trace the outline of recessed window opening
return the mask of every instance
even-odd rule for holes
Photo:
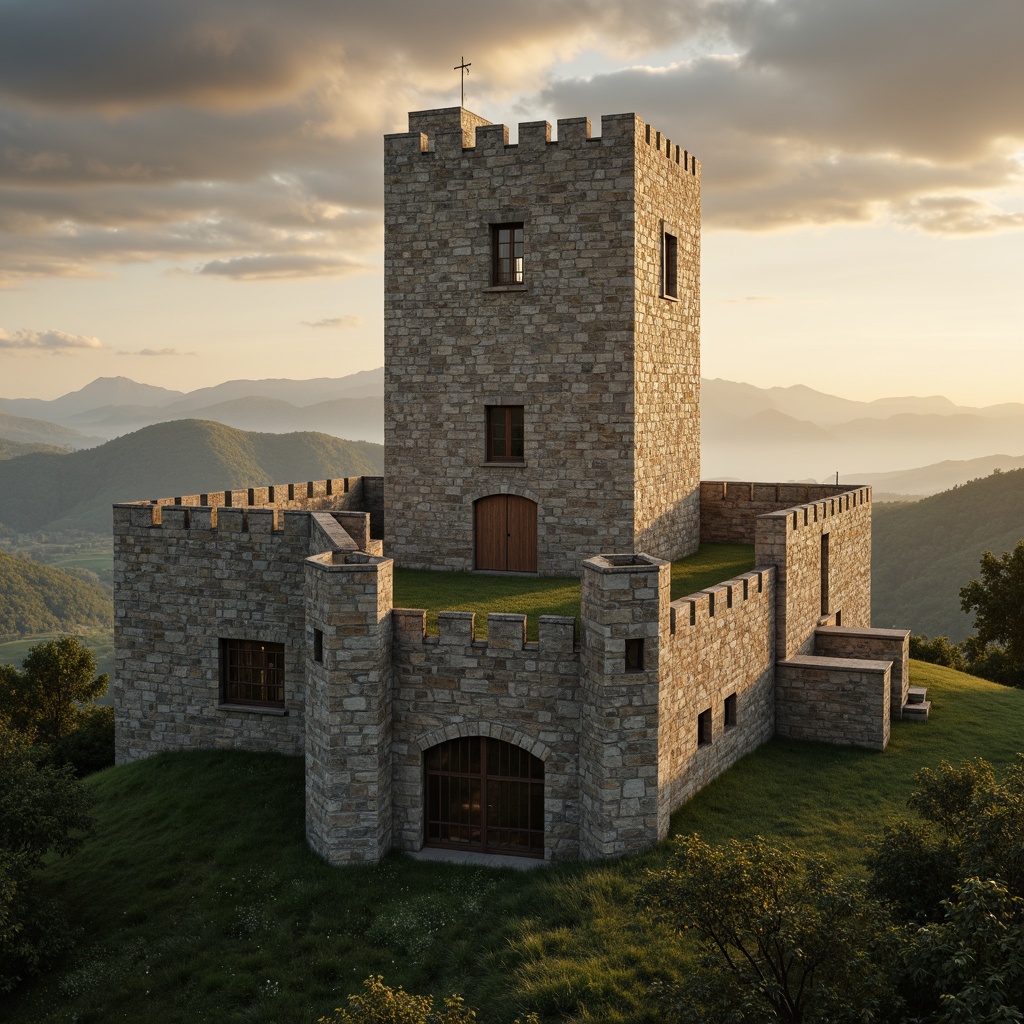
[[[323,663],[323,631],[314,627],[313,634],[313,660],[318,663]]]
[[[524,280],[524,234],[522,222],[492,225],[492,286],[523,284]]]
[[[709,708],[698,715],[698,746],[706,746],[711,744],[712,740],[712,710]]]
[[[630,638],[625,640],[625,668],[626,672],[640,672],[644,670],[644,638]]]
[[[820,576],[821,610],[822,615],[828,614],[830,604],[829,585],[829,533],[824,533],[821,537]]]
[[[222,697],[223,703],[284,707],[284,644],[234,639],[220,639]]]
[[[486,410],[486,460],[501,462],[523,462],[525,453],[524,406],[488,406]]]
[[[663,237],[663,295],[677,299],[678,295],[678,241],[675,235],[665,233]]]
[[[726,729],[731,729],[737,725],[737,696],[735,693],[726,697],[724,701],[724,725]]]

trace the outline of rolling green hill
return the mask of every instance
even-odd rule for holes
[[[112,598],[107,590],[93,583],[87,582],[63,570],[6,554],[0,550],[0,637],[12,637],[53,632],[79,632],[83,630],[111,628],[113,617]]]
[[[646,872],[667,864],[668,842],[639,857],[561,864],[527,872],[418,861],[396,853],[377,866],[328,867],[304,842],[303,759],[218,750],[167,754],[104,771],[87,780],[95,799],[96,828],[80,852],[49,865],[42,876],[84,934],[77,952],[12,997],[0,998],[0,1018],[11,1024],[136,1020],[159,1024],[196,1020],[310,1024],[339,1005],[372,973],[414,992],[463,993],[483,1024],[506,1024],[534,1009],[544,1020],[599,1024],[660,1024],[665,1019],[651,986],[692,970],[685,943],[638,912],[635,899]],[[1012,760],[1024,734],[1024,693],[913,661],[910,681],[929,688],[933,716],[927,724],[896,722],[885,753],[792,741],[770,741],[711,784],[672,817],[674,834],[698,832],[712,844],[761,835],[774,843],[789,843],[811,856],[828,855],[846,871],[862,871],[866,836],[879,833],[889,815],[902,815],[918,769],[983,756],[1000,768]]]
[[[987,549],[997,554],[1013,548],[1024,536],[1024,469],[992,474],[908,505],[875,507],[873,513],[872,592],[872,623],[881,627],[900,627],[931,636],[946,635],[959,642],[972,631],[972,618],[960,611],[958,591],[968,580],[978,577],[980,554]]]
[[[221,489],[357,475],[380,475],[383,465],[383,446],[368,442],[352,442],[317,433],[272,434],[241,431],[209,421],[185,420],[157,424],[115,439],[96,448],[65,454],[37,454],[0,463],[0,523],[17,531],[76,528],[110,533],[112,503]]]

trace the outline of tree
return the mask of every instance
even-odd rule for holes
[[[979,644],[999,644],[1005,649],[1017,683],[1024,681],[1024,540],[1020,540],[1011,553],[1007,551],[997,558],[991,551],[984,551],[980,561],[980,580],[970,580],[959,592],[961,607],[965,613],[975,612],[974,626]]]
[[[38,752],[32,749],[27,738],[0,719],[0,992],[10,991],[25,975],[38,971],[71,945],[71,933],[57,906],[40,895],[36,875],[47,853],[67,854],[77,848],[90,824],[87,794],[70,770],[43,763]]]
[[[658,916],[682,932],[695,933],[703,953],[701,965],[676,992],[670,1014],[681,1021],[748,1022],[867,1022],[889,1020],[898,1004],[893,973],[895,937],[883,908],[855,887],[841,882],[828,862],[802,859],[789,848],[773,848],[761,838],[714,849],[694,835],[678,838],[669,868],[650,873],[641,901]]]
[[[23,660],[21,672],[8,665],[0,671],[0,712],[7,715],[15,729],[34,737],[35,742],[48,745],[54,744],[75,730],[83,716],[85,706],[89,705],[106,691],[108,683],[107,674],[96,677],[96,660],[92,653],[75,636],[66,636],[33,646]]]

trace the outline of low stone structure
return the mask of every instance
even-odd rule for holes
[[[672,810],[774,734],[881,749],[907,700],[907,632],[870,629],[870,488],[699,481],[699,163],[632,113],[603,118],[599,138],[584,118],[560,121],[557,142],[544,122],[519,125],[519,143],[510,145],[508,129],[456,108],[411,113],[409,130],[385,143],[386,477],[316,481],[166,498],[114,506],[115,720],[119,763],[169,749],[229,747],[304,755],[309,845],[331,863],[376,862],[392,847],[416,851],[425,844],[556,859],[613,856],[642,850],[666,835]],[[482,641],[470,613],[440,613],[438,636],[425,634],[425,611],[393,607],[394,564],[402,567],[575,575],[581,578],[580,619],[541,616],[538,641],[528,642],[523,614],[490,614]],[[701,543],[751,543],[756,569],[674,602],[670,563]]]

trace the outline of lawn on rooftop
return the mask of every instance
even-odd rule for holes
[[[487,634],[487,612],[527,614],[527,640],[537,641],[540,615],[580,616],[580,579],[523,575],[490,575],[473,572],[450,572],[394,568],[394,572],[394,608],[426,609],[428,634],[437,634],[437,616],[439,611],[467,611],[476,613],[475,636],[483,640]],[[704,544],[694,555],[672,562],[672,600],[677,599],[754,569],[754,547],[750,545]]]

